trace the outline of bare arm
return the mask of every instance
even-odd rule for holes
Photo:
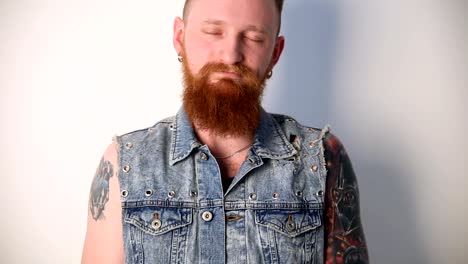
[[[83,251],[82,260],[82,264],[95,264],[93,263],[105,264],[110,263],[115,264],[124,263],[124,254],[121,215],[120,190],[117,173],[118,173],[118,159],[117,143],[112,143],[105,152],[96,171],[91,187],[90,194],[86,236]]]
[[[325,207],[326,211],[325,234],[325,264],[340,263],[346,263],[361,264],[368,263],[368,253],[360,217],[358,184],[349,158],[341,142],[334,136],[330,134],[324,141],[328,172],[327,179],[326,196]]]

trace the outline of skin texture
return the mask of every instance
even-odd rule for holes
[[[329,134],[325,140],[324,143],[328,174],[327,175],[326,200],[325,207],[325,263],[330,264],[334,263],[341,264],[359,264],[368,263],[368,254],[363,230],[360,218],[359,205],[359,194],[357,182],[350,160],[341,142],[333,135]]]

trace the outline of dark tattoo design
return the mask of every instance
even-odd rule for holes
[[[100,163],[96,171],[92,184],[90,193],[89,208],[92,215],[93,219],[97,221],[104,218],[104,212],[105,206],[109,199],[109,181],[113,174],[113,166],[108,160],[101,159]]]
[[[338,263],[339,264],[368,264],[368,253],[363,230],[360,218],[359,205],[359,195],[357,181],[349,158],[339,140],[334,135],[329,135],[324,142],[328,173],[327,177],[326,214],[325,230],[326,234],[325,248],[326,264]]]

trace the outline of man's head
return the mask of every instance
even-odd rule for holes
[[[258,123],[260,104],[260,99],[263,89],[263,84],[267,75],[278,61],[284,46],[284,38],[278,35],[282,5],[283,1],[271,0],[188,0],[184,8],[184,19],[176,18],[174,24],[174,46],[178,54],[183,58],[185,87],[184,96],[184,106],[188,109],[187,104],[197,98],[188,98],[189,94],[194,97],[193,90],[195,86],[206,91],[202,92],[198,91],[197,95],[210,94],[213,98],[205,98],[216,102],[216,106],[220,106],[216,96],[234,95],[248,84],[257,83],[255,89],[259,90],[257,97],[250,99],[257,104],[245,109],[228,109],[225,103],[222,109],[211,109],[210,113],[227,113],[236,111],[230,116],[247,119],[257,119],[250,122]],[[212,123],[225,121],[227,117],[218,115]],[[193,112],[202,112],[204,106],[193,105]],[[197,125],[195,114],[187,111],[189,118]],[[211,127],[205,123],[205,128],[217,131],[216,127]],[[232,133],[228,132],[221,134],[241,134],[240,130]],[[197,80],[197,85],[192,84],[189,80]],[[248,112],[256,112],[249,116],[243,116]],[[233,124],[242,120],[231,120]],[[256,78],[256,82],[251,81],[252,77]],[[205,67],[212,64],[216,66]],[[205,83],[200,83],[201,79]],[[200,114],[196,117],[200,119]]]
[[[195,74],[207,63],[214,62],[228,64],[243,64],[255,72],[259,78],[263,78],[266,73],[272,69],[279,59],[284,45],[284,37],[278,36],[283,0],[187,0],[184,7],[184,19],[176,18],[174,24],[174,44],[177,54],[181,55],[188,61],[191,72]]]

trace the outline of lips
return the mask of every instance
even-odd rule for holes
[[[211,80],[216,81],[224,79],[239,80],[243,79],[242,78],[241,74],[231,71],[216,71],[218,72],[213,72],[211,76]]]

